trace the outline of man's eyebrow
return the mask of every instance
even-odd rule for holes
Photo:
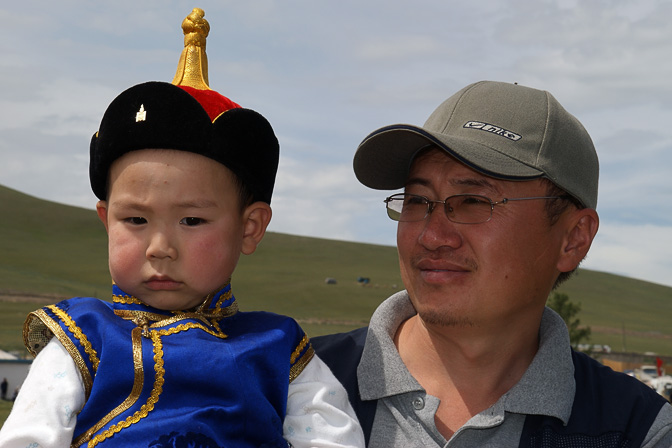
[[[429,186],[430,183],[428,179],[423,178],[419,177],[412,177],[406,180],[405,187],[412,185]]]
[[[450,180],[450,184],[454,186],[473,187],[478,187],[488,189],[493,191],[497,191],[495,185],[486,178],[455,178]],[[430,180],[420,177],[412,177],[407,180],[405,186],[407,187],[411,185],[430,186],[431,184]]]
[[[496,189],[495,185],[486,178],[459,178],[457,179],[452,179],[451,184],[458,186],[480,187],[495,191]]]

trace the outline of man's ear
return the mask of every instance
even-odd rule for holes
[[[272,211],[270,205],[264,202],[258,201],[248,206],[243,213],[244,224],[242,245],[241,252],[246,255],[250,255],[254,252],[264,236],[272,216]]]
[[[599,218],[597,212],[593,209],[586,208],[574,211],[568,218],[568,230],[564,239],[560,256],[557,267],[560,272],[568,272],[576,268],[586,256],[590,248],[599,226]]]
[[[107,201],[102,201],[102,200],[97,202],[96,207],[97,214],[100,220],[101,220],[105,227],[106,231],[108,231],[108,223],[107,216],[108,212],[107,207]]]

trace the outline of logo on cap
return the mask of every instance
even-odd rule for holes
[[[470,121],[464,124],[463,128],[470,129],[477,129],[492,133],[498,135],[502,136],[513,141],[518,141],[523,137],[520,135],[515,133],[494,125],[486,123],[474,121]]]
[[[135,117],[136,122],[145,121],[146,119],[146,112],[144,109],[144,103],[140,108],[138,112],[136,114],[136,119]]]

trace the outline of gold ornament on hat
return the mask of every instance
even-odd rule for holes
[[[203,19],[205,14],[203,10],[199,8],[194,8],[190,14],[184,19],[181,26],[184,34],[184,46],[178,64],[177,71],[172,83],[177,86],[185,86],[195,88],[201,90],[210,90],[208,76],[208,65],[206,51],[206,39],[210,30],[210,26],[207,20]]]

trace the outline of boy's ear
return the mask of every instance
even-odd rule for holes
[[[585,209],[576,210],[569,219],[568,232],[566,233],[557,267],[560,272],[568,272],[577,267],[586,256],[590,248],[599,226],[599,218],[596,211],[592,209],[585,208]]]
[[[107,210],[107,202],[105,201],[98,201],[96,205],[96,209],[99,219],[101,220],[105,227],[106,231],[108,231]]]
[[[270,205],[264,202],[258,201],[248,206],[243,213],[244,226],[243,233],[243,238],[241,252],[246,255],[250,255],[254,252],[264,236],[272,216],[272,211]]]

